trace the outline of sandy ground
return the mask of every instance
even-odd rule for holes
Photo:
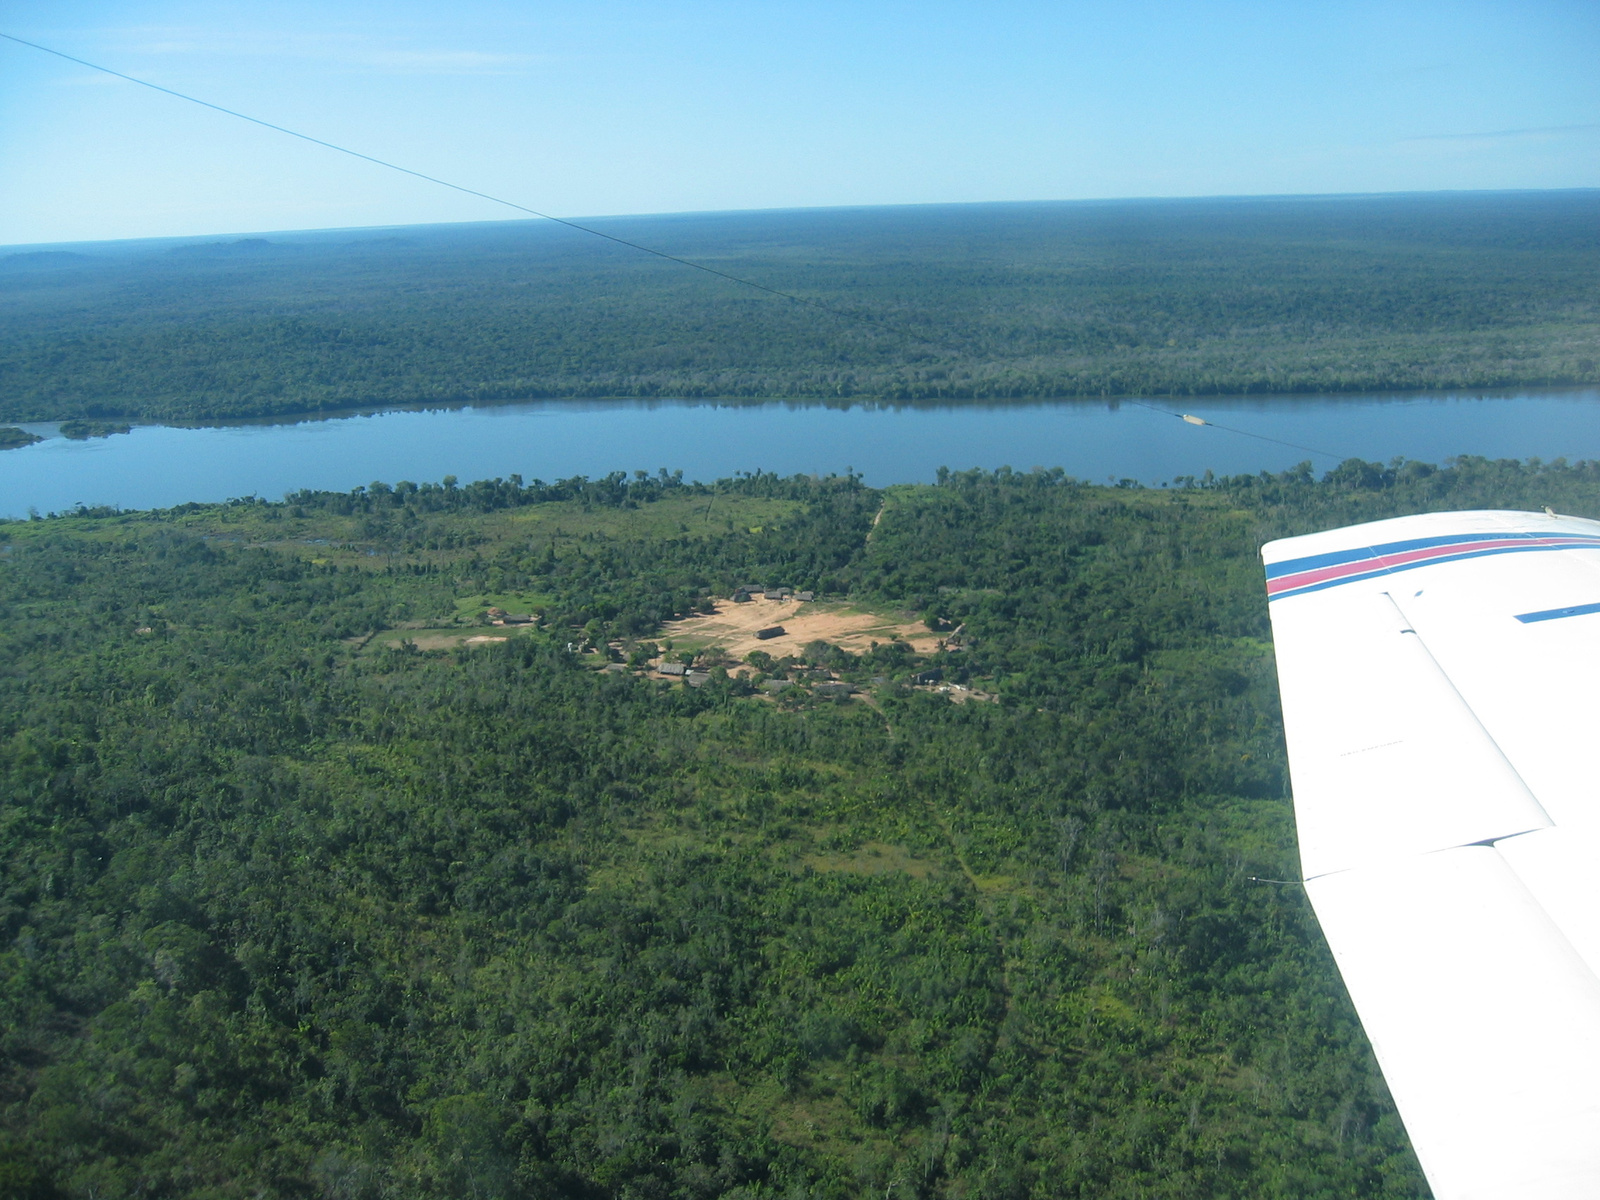
[[[923,624],[833,604],[756,600],[741,604],[723,599],[715,614],[672,622],[661,633],[678,644],[719,647],[732,658],[741,659],[752,650],[762,649],[776,657],[797,653],[809,642],[821,639],[855,654],[869,650],[872,642],[907,641],[919,654],[935,651],[940,635],[928,630]],[[775,625],[784,626],[785,635],[765,640],[755,638],[756,630]]]
[[[488,634],[479,629],[454,630],[437,628],[425,629],[401,629],[383,632],[374,636],[367,648],[369,652],[398,647],[403,641],[410,640],[422,651],[453,649],[462,645],[478,645],[506,641],[516,634]]]

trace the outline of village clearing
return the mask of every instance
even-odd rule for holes
[[[778,658],[791,654],[797,655],[804,646],[820,639],[856,655],[868,651],[873,643],[906,642],[920,655],[937,651],[940,635],[927,629],[922,623],[836,603],[757,599],[742,603],[719,599],[716,613],[669,622],[662,630],[677,649],[701,650],[714,648],[739,661],[756,648]],[[785,632],[781,636],[765,639],[757,638],[757,631],[781,625]]]

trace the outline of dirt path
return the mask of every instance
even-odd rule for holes
[[[926,805],[930,816],[943,835],[945,841],[965,877],[974,890],[980,910],[983,914],[995,940],[1002,967],[1001,987],[1004,994],[1006,1015],[1009,1016],[1014,1004],[1014,994],[1011,975],[1012,960],[994,906],[993,896],[973,870],[960,850],[954,833],[946,819],[940,814],[933,801],[929,800]]]
[[[873,519],[865,539],[866,543],[871,541],[874,533],[886,510],[887,497],[880,501],[880,505]]]

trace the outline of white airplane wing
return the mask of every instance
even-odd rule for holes
[[[1310,899],[1438,1200],[1600,1199],[1600,522],[1518,512],[1459,512],[1407,517],[1272,542],[1263,548],[1303,874]]]

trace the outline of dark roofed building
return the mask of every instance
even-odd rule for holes
[[[779,625],[764,628],[756,631],[755,635],[757,639],[766,640],[785,635],[786,631],[783,626]]]

